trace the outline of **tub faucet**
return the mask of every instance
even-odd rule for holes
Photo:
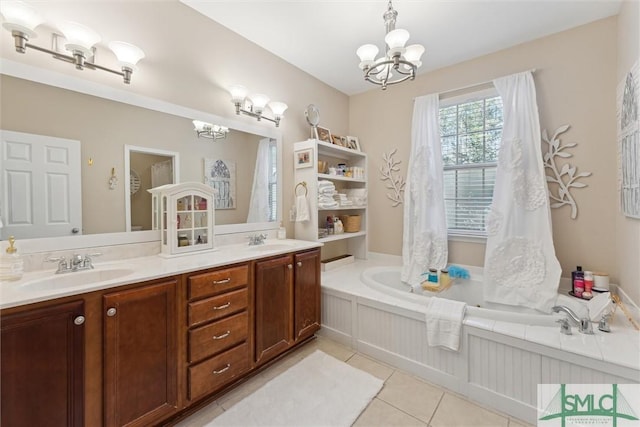
[[[552,307],[552,311],[555,313],[562,312],[566,313],[571,320],[577,325],[579,326],[579,332],[586,334],[593,334],[593,330],[592,326],[591,321],[588,317],[583,318],[579,318],[571,309],[565,306],[561,305]]]

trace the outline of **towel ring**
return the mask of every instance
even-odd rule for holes
[[[295,186],[294,193],[297,197],[298,195],[298,187],[302,186],[304,189],[304,196],[307,196],[308,192],[307,184],[306,181],[302,181]]]

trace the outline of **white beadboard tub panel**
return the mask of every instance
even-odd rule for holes
[[[323,289],[322,294],[322,316],[321,321],[322,327],[320,334],[350,347],[354,347],[353,321],[354,297],[350,294],[328,289]]]
[[[463,395],[475,401],[536,425],[536,415],[537,383],[640,383],[638,371],[538,344],[468,325],[463,326],[460,352],[453,352],[428,346],[426,342],[426,327],[423,313],[383,302],[330,289],[323,289],[323,328],[320,333],[330,337],[338,335],[343,338],[343,342],[358,351]]]

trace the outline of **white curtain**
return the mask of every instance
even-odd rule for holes
[[[271,211],[269,192],[269,184],[272,172],[270,158],[270,151],[271,139],[265,138],[259,141],[257,153],[253,183],[248,213],[247,222],[251,223],[258,222],[268,222],[270,219],[270,209]]]
[[[172,160],[168,160],[156,163],[151,166],[151,187],[154,188],[162,185],[169,184],[173,183],[173,164]]]
[[[443,167],[439,123],[439,104],[438,93],[417,98],[415,99],[412,123],[412,143],[405,192],[403,226],[403,264],[401,280],[415,287],[421,282],[421,274],[426,272],[430,268],[445,268],[447,260],[447,234],[443,188]]]
[[[525,72],[493,80],[503,102],[504,118],[502,141],[500,150],[492,205],[487,218],[487,230],[488,236],[485,255],[484,300],[504,304],[525,306],[548,312],[556,300],[561,270],[553,245],[549,202],[541,150],[541,140],[535,86],[531,72]]]

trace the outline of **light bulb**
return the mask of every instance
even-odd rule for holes
[[[80,51],[86,55],[89,55],[93,46],[101,40],[101,36],[91,29],[83,25],[74,22],[66,21],[60,24],[59,28],[66,40],[65,48],[71,52]]]
[[[385,41],[390,49],[398,49],[404,48],[404,46],[408,40],[410,36],[408,31],[403,29],[396,29],[389,32],[385,37]]]
[[[201,132],[205,130],[206,130],[207,127],[211,127],[211,125],[205,122],[197,120],[193,120],[193,124],[196,131],[200,131]]]
[[[375,58],[379,51],[378,47],[372,44],[366,44],[361,46],[361,47],[357,49],[356,53],[359,57],[361,61],[359,65],[360,69],[364,69],[371,66],[374,62]]]
[[[145,56],[144,52],[136,46],[129,43],[124,42],[120,41],[113,41],[108,44],[109,48],[113,51],[117,58],[121,66],[126,67],[133,68],[141,58],[142,60]]]
[[[420,59],[425,50],[423,46],[418,44],[414,44],[407,47],[405,51],[404,58],[408,61],[419,67],[418,62],[421,65]]]
[[[266,95],[262,94],[253,94],[249,96],[249,98],[253,107],[253,112],[257,114],[262,114],[263,111],[266,105],[269,101],[269,99]]]
[[[247,95],[248,91],[244,86],[238,85],[234,85],[229,87],[229,91],[231,95],[232,101],[235,104],[242,103],[245,99]]]
[[[270,102],[268,105],[270,109],[276,118],[281,118],[288,107],[286,103],[280,102]]]
[[[3,23],[3,27],[10,31],[18,31],[24,33],[29,37],[35,37],[37,36],[34,29],[44,21],[43,17],[39,15],[35,8],[30,5],[20,1],[4,1],[0,3],[0,12],[4,16],[5,22]]]

